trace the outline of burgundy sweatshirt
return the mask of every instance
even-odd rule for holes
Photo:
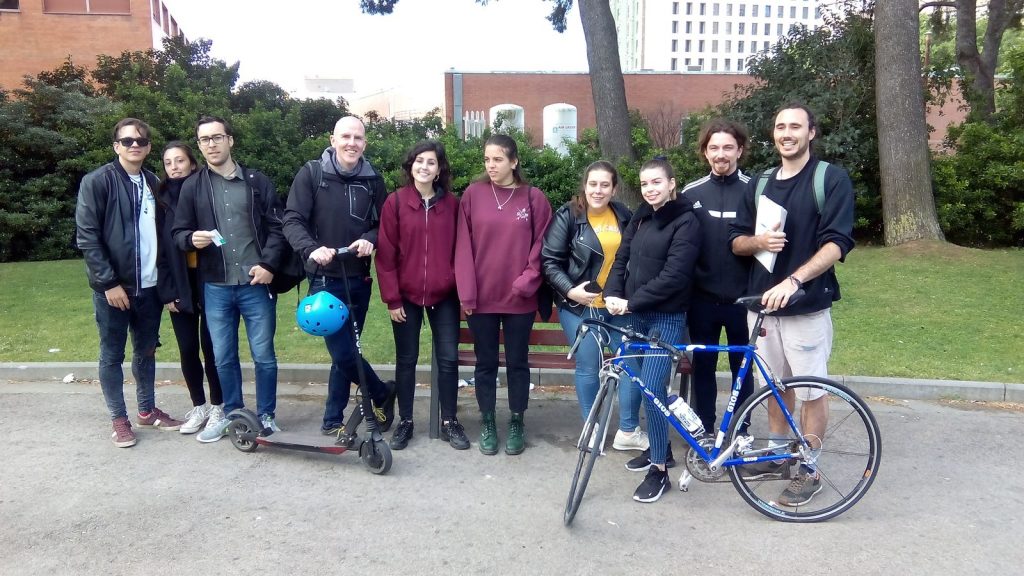
[[[458,214],[458,200],[449,192],[437,189],[428,209],[425,206],[419,193],[414,186],[406,186],[389,195],[382,207],[375,261],[381,298],[391,310],[398,308],[404,299],[421,306],[432,306],[448,297],[455,289],[455,278],[452,266]]]
[[[552,216],[551,204],[539,189],[523,185],[516,188],[494,186],[488,181],[472,183],[463,193],[460,204],[455,256],[455,272],[459,297],[463,308],[482,313],[505,313],[518,314],[536,311],[538,304],[536,294],[543,280],[540,257],[544,235]]]

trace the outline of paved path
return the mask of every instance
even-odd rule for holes
[[[793,525],[769,521],[742,502],[730,484],[695,484],[687,494],[674,490],[654,505],[635,504],[629,497],[641,477],[621,467],[630,455],[611,451],[601,461],[573,528],[562,527],[561,516],[579,423],[574,399],[563,396],[534,398],[527,416],[528,450],[519,457],[481,455],[476,449],[477,420],[471,395],[460,398],[460,409],[475,446],[461,453],[425,436],[427,398],[417,398],[418,434],[406,451],[396,452],[392,471],[386,476],[371,475],[353,454],[334,457],[263,449],[251,454],[238,452],[226,440],[206,446],[177,433],[141,430],[137,447],[113,448],[98,385],[21,382],[0,384],[0,427],[8,433],[0,465],[0,574],[351,574],[361,570],[373,574],[682,574],[951,574],[1018,573],[1023,563],[1024,476],[1020,472],[1020,438],[1024,436],[1024,413],[965,404],[960,407],[922,401],[872,401],[883,435],[883,458],[879,478],[864,499],[847,514],[821,525]],[[279,400],[279,422],[288,429],[313,429],[318,423],[322,398],[284,395]],[[189,407],[183,386],[160,386],[159,403],[176,416]]]

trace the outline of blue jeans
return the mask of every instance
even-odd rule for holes
[[[273,340],[276,328],[276,298],[267,285],[253,285],[245,284],[229,286],[215,285],[207,283],[204,287],[205,311],[214,350],[215,361],[223,395],[225,412],[244,407],[242,395],[242,377],[238,351],[238,333],[240,316],[244,321],[251,354],[255,368],[257,414],[274,416],[276,408],[277,375],[278,369]]]
[[[603,358],[603,351],[596,338],[596,334],[591,332],[576,350],[575,386],[582,417],[585,421],[594,403],[599,386],[599,373]],[[560,306],[558,312],[560,322],[570,344],[575,340],[577,330],[584,318],[594,318],[605,321],[617,326],[628,326],[629,316],[612,316],[605,308],[577,307],[586,316],[581,316],[567,306]],[[619,387],[619,430],[633,432],[639,425],[639,411],[641,391],[629,381],[621,381]],[[608,348],[614,352],[618,341],[617,334],[613,334]]]
[[[676,344],[683,343],[688,339],[686,328],[686,313],[641,312],[631,314],[633,327],[646,334],[659,333],[661,341]],[[667,388],[675,368],[667,354],[648,353],[641,361],[640,377],[647,388],[667,407]],[[645,395],[644,402],[647,416],[648,434],[650,442],[650,459],[652,463],[661,465],[665,463],[668,443],[668,423],[662,412]]]
[[[308,294],[314,294],[325,290],[345,303],[349,307],[350,319],[338,332],[324,338],[332,362],[328,383],[328,392],[322,426],[326,429],[341,425],[343,421],[343,412],[350,399],[351,383],[359,381],[359,368],[357,363],[361,363],[371,397],[379,404],[386,396],[386,387],[372,368],[361,356],[358,351],[350,322],[354,320],[360,331],[364,328],[367,311],[371,295],[371,279],[354,276],[345,278],[320,275],[316,276],[308,276],[310,289]],[[348,282],[351,302],[346,294],[344,282]]]
[[[98,328],[100,349],[98,370],[101,388],[112,419],[128,416],[123,393],[124,386],[123,365],[128,334],[131,333],[133,350],[132,361],[132,373],[135,380],[138,409],[140,413],[149,412],[155,405],[155,351],[159,344],[159,329],[163,308],[157,293],[157,288],[142,289],[139,296],[129,295],[130,308],[123,311],[109,305],[104,294],[94,291],[93,296],[96,323]]]

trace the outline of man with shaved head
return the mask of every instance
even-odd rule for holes
[[[380,212],[386,197],[385,181],[363,156],[366,145],[365,125],[355,116],[345,116],[338,121],[330,138],[331,146],[325,149],[319,159],[310,161],[299,170],[293,181],[287,202],[283,225],[285,237],[304,260],[311,294],[326,290],[346,304],[359,329],[363,328],[371,293],[370,259],[377,241]],[[375,408],[374,412],[383,432],[389,428],[394,416],[394,382],[384,383],[359,355],[351,329],[347,326],[340,331],[324,338],[332,360],[322,433],[343,437],[343,411],[349,400],[351,383],[359,380],[358,363],[361,363]],[[352,255],[335,258],[336,248],[348,247]]]

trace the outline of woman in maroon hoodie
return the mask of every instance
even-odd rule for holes
[[[390,443],[392,450],[404,449],[413,435],[413,406],[416,365],[418,361],[420,332],[425,313],[431,327],[433,349],[437,358],[442,422],[441,435],[454,449],[469,449],[470,443],[456,417],[457,391],[457,354],[459,323],[459,304],[455,289],[455,278],[452,266],[459,204],[450,191],[450,169],[443,144],[432,140],[419,142],[411,149],[402,165],[406,185],[388,196],[382,208],[375,261],[381,297],[388,308],[392,323],[396,349],[396,377],[400,422]]]
[[[469,186],[463,193],[460,206],[455,257],[455,271],[459,297],[473,335],[476,363],[474,372],[476,396],[482,416],[480,451],[488,456],[498,453],[498,441],[495,417],[499,343],[499,332],[503,326],[507,372],[508,398],[511,415],[505,450],[510,455],[521,454],[525,448],[524,413],[528,405],[530,378],[528,359],[529,336],[538,307],[537,292],[543,281],[540,254],[545,232],[552,215],[550,204],[542,192],[526,183],[521,175],[516,142],[506,135],[493,135],[485,142],[484,161],[486,175]]]

